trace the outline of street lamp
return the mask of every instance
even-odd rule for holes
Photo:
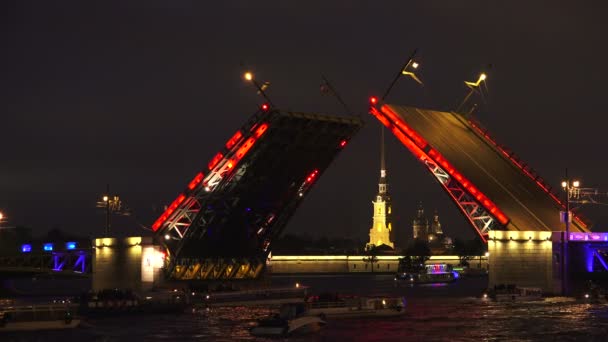
[[[420,66],[419,63],[416,62],[412,60],[410,60],[406,65],[402,71],[402,74],[410,77],[415,81],[421,85],[423,84],[422,82],[413,71],[408,71],[409,66],[410,67],[415,70]]]
[[[470,89],[469,93],[466,95],[464,99],[458,107],[457,106],[456,112],[459,112],[460,110],[466,103],[475,91],[480,87],[481,83],[486,81],[487,77],[486,73],[481,73],[478,78],[476,82],[466,81],[464,81],[465,85]]]
[[[273,107],[275,106],[274,105],[267,95],[266,96],[265,90],[268,86],[267,82],[262,86],[259,85],[255,79],[253,74],[250,72],[245,72],[243,76],[245,80],[251,82],[255,87],[259,94],[263,96],[266,101],[267,102]]]
[[[562,187],[566,193],[566,210],[561,217],[565,224],[565,231],[562,241],[562,291],[564,295],[568,295],[568,256],[567,258],[568,250],[568,241],[570,230],[571,215],[570,206],[570,198],[575,190],[580,186],[580,181],[576,180],[572,181],[568,178],[567,178],[561,182]],[[567,176],[567,169],[566,171],[566,178]]]

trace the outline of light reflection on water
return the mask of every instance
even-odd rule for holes
[[[406,314],[395,318],[355,319],[329,321],[326,328],[314,335],[288,337],[288,341],[339,341],[362,340],[391,341],[597,341],[608,341],[608,305],[586,304],[563,298],[553,298],[538,302],[507,304],[482,302],[472,296],[481,294],[485,280],[463,280],[458,283],[440,287],[412,287],[396,286],[390,277],[375,276],[355,278],[310,277],[298,279],[304,283],[315,284],[319,293],[331,289],[338,293],[403,295],[409,300]],[[86,327],[71,331],[9,336],[6,340],[34,340],[143,341],[155,340],[162,341],[207,340],[221,341],[248,340],[265,341],[249,335],[249,329],[255,325],[257,319],[270,315],[276,309],[238,307],[205,309],[178,315],[154,315],[104,318],[88,321]],[[292,278],[285,278],[285,282],[293,282]]]

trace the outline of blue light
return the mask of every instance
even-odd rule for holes
[[[459,277],[459,273],[456,271],[452,271],[454,278],[454,279],[458,279]]]
[[[76,247],[76,242],[67,242],[66,245],[66,249],[71,250],[75,249]]]
[[[45,251],[53,251],[53,244],[51,243],[47,243],[43,245],[44,252]]]
[[[31,251],[32,246],[29,244],[23,244],[21,247],[21,251],[24,253],[32,252]]]

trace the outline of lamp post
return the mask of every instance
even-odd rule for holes
[[[464,82],[466,86],[471,89],[467,95],[466,95],[464,99],[456,109],[456,112],[459,112],[464,106],[469,99],[475,91],[477,89],[478,89],[482,82],[485,82],[487,76],[485,73],[481,73],[479,76],[478,80],[475,82],[466,81]]]
[[[110,208],[109,189],[109,185],[108,183],[106,193],[102,198],[105,205],[106,215],[105,233],[105,237],[109,237],[110,221]]]
[[[253,75],[251,72],[246,72],[243,77],[247,81],[251,82],[255,87],[259,94],[262,95],[271,107],[274,107],[274,105],[267,95],[264,90],[266,86],[262,87],[258,84]]]
[[[565,231],[562,240],[562,291],[563,295],[568,295],[568,241],[570,230],[571,213],[570,208],[570,198],[573,192],[580,186],[580,182],[577,180],[572,181],[568,178],[566,169],[566,179],[560,184],[566,193],[566,210],[562,217],[565,223]]]

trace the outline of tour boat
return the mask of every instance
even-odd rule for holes
[[[396,274],[395,279],[396,281],[401,280],[414,284],[439,283],[450,283],[459,278],[458,272],[454,271],[450,265],[446,264],[431,264],[425,266],[425,271],[421,272],[401,272]]]
[[[307,302],[307,310],[306,315],[317,316],[323,319],[330,318],[348,318],[371,317],[384,317],[401,315],[405,313],[406,300],[401,297],[353,297],[349,298],[345,297],[329,296],[322,296],[317,297],[311,297]]]
[[[285,336],[293,334],[304,334],[318,331],[327,323],[321,317],[306,315],[307,308],[304,303],[295,303],[293,304],[285,304],[281,306],[280,312],[272,317],[260,320],[257,326],[250,329],[250,333],[255,336]]]
[[[201,304],[208,307],[219,306],[259,306],[278,305],[299,302],[303,302],[307,294],[307,287],[296,283],[294,287],[267,288],[247,290],[237,291],[226,291],[211,293],[201,293],[192,297],[195,304]]]
[[[505,302],[528,301],[534,301],[543,300],[542,289],[538,288],[528,287],[518,287],[514,285],[498,285],[493,288],[486,293],[484,293],[483,298],[487,300],[492,300],[498,302]]]
[[[176,313],[183,312],[185,308],[189,305],[189,298],[185,292],[176,289],[170,290],[161,290],[146,292],[142,294],[136,294],[129,291],[117,289],[106,289],[94,294],[92,293],[81,296],[80,301],[79,311],[82,315],[89,316],[112,316],[126,314],[157,313]]]
[[[80,319],[74,316],[74,311],[75,307],[69,303],[62,303],[58,304],[32,305],[7,306],[0,307],[0,333],[7,332],[48,330],[76,328],[80,323]]]

